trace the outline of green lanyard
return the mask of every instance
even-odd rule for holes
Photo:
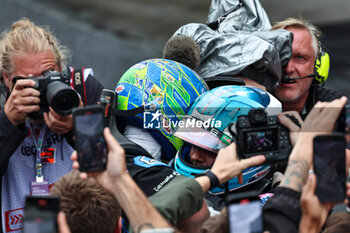
[[[34,132],[30,123],[26,121],[26,126],[29,131],[35,145],[36,149],[36,162],[35,166],[36,174],[36,182],[43,182],[42,168],[41,157],[41,151],[44,138],[46,130],[46,125],[45,125],[41,128],[39,136],[36,142]]]

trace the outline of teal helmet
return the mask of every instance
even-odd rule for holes
[[[183,118],[175,132],[175,136],[180,138],[187,142],[177,153],[174,164],[176,170],[181,174],[187,176],[194,177],[210,167],[201,167],[195,166],[191,163],[190,154],[190,149],[192,145],[202,148],[209,151],[216,152],[230,144],[234,140],[229,129],[234,126],[239,116],[248,114],[251,109],[264,108],[268,115],[275,115],[282,111],[280,102],[267,92],[259,88],[243,86],[235,86],[223,86],[215,88],[201,95],[194,103],[189,111],[187,116]],[[243,171],[243,184],[239,184],[237,178],[234,178],[229,181],[229,190],[232,191],[257,181],[264,177],[270,171],[270,166],[259,166],[249,168]],[[224,187],[220,186],[209,191],[214,194],[220,194],[225,191]]]
[[[163,59],[151,59],[137,63],[126,71],[120,79],[115,90],[118,95],[117,110],[130,110],[142,107],[146,111],[129,117],[121,121],[124,125],[129,124],[141,128],[148,128],[151,135],[162,147],[164,153],[161,158],[165,160],[170,160],[175,157],[176,152],[183,144],[182,140],[173,135],[174,129],[181,118],[186,115],[190,107],[197,97],[208,90],[206,83],[196,72],[184,65],[174,61]],[[153,125],[153,117],[157,118],[159,124]],[[151,128],[144,124],[152,122]]]

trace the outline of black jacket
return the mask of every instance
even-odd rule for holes
[[[318,86],[314,84],[312,84],[312,86],[310,88],[309,94],[305,104],[304,109],[302,113],[302,117],[305,118],[308,113],[310,112],[313,107],[317,102],[317,101],[328,102],[341,97],[345,95],[346,97],[346,95],[333,90]]]
[[[274,196],[269,199],[266,203],[263,208],[263,218],[264,230],[268,231],[271,233],[294,233],[299,231],[299,223],[301,219],[301,215],[302,213],[300,203],[300,199],[301,193],[295,191],[291,189],[282,187],[277,187],[274,193]]]

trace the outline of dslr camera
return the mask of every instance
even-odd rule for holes
[[[263,155],[267,158],[265,163],[271,163],[286,162],[288,159],[292,149],[292,147],[289,136],[289,130],[280,124],[276,116],[267,116],[267,114],[263,108],[259,108],[257,109],[253,109],[249,111],[248,115],[239,116],[236,126],[236,131],[238,147],[238,153],[241,158],[248,158],[257,155]]]
[[[27,78],[33,80],[37,83],[33,88],[40,91],[40,111],[28,114],[28,118],[29,117],[33,119],[38,119],[43,117],[43,113],[49,111],[49,106],[51,106],[59,115],[64,116],[68,115],[72,113],[72,109],[79,106],[79,96],[77,92],[70,86],[70,76],[67,74],[62,74],[56,71],[48,71],[39,76]],[[14,85],[17,80],[26,78],[20,77],[15,77],[13,81]]]

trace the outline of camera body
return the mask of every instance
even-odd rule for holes
[[[292,146],[290,141],[288,129],[280,124],[276,116],[268,116],[264,109],[259,108],[250,110],[248,115],[239,116],[236,125],[236,130],[238,147],[238,153],[241,158],[248,158],[257,155],[264,155],[266,158],[266,163],[286,162],[288,159],[292,149]]]
[[[39,119],[43,117],[43,113],[49,111],[49,106],[51,106],[59,115],[64,116],[68,115],[72,113],[72,109],[79,106],[80,99],[77,93],[70,85],[70,78],[68,74],[62,74],[56,71],[46,71],[43,75],[34,77],[29,77],[26,79],[30,79],[36,82],[36,86],[32,87],[40,92],[40,111],[28,114],[28,117],[35,119]],[[19,79],[25,79],[22,77],[16,77],[13,81],[15,83]]]

